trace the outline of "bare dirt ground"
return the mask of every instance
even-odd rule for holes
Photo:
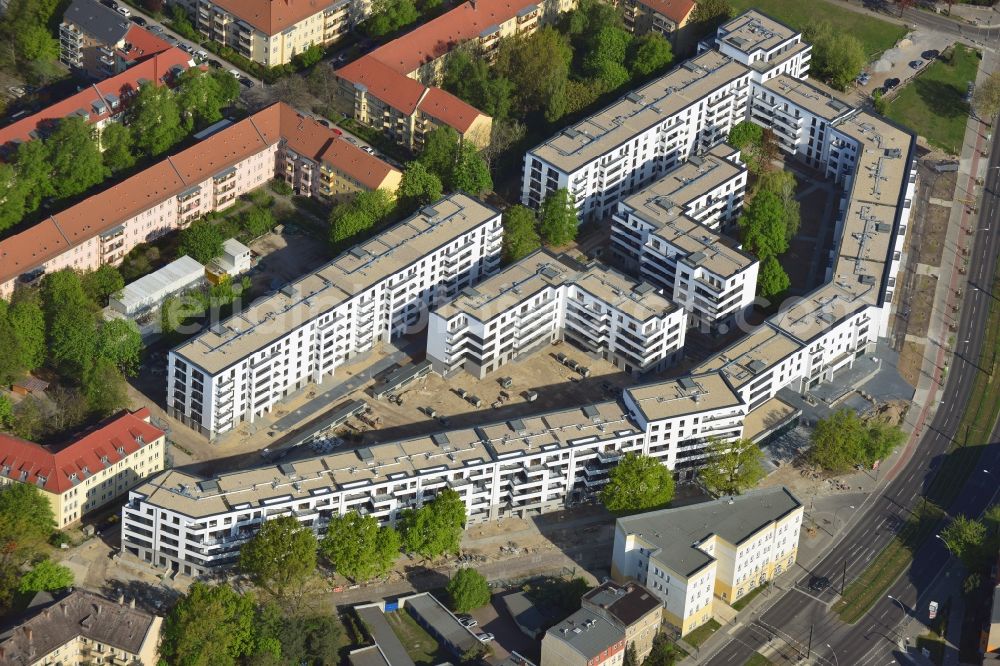
[[[920,376],[924,353],[925,349],[925,345],[909,341],[905,341],[902,346],[897,367],[902,377],[912,386],[916,386]]]
[[[915,288],[909,295],[905,302],[909,310],[907,329],[907,334],[922,337],[926,336],[929,326],[937,280],[936,276],[924,275],[916,275]]]

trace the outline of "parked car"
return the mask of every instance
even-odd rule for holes
[[[166,31],[162,26],[158,24],[154,24],[148,28],[149,31],[158,34],[162,34]]]
[[[870,80],[870,76],[867,72],[863,72],[856,78],[856,83],[859,85],[866,85]]]
[[[101,0],[101,4],[112,9],[117,10],[118,6],[117,2],[114,0]]]
[[[206,51],[202,50],[198,50],[194,55],[201,60],[204,61],[208,59],[208,54]]]
[[[964,101],[971,102],[973,97],[974,89],[974,82],[970,81],[968,84],[966,93],[964,97]]]
[[[121,5],[117,7],[117,12],[126,17],[131,17],[131,12],[129,8]]]
[[[147,27],[147,22],[143,17],[137,16],[133,16],[129,18],[131,22],[141,27]]]
[[[241,76],[240,72],[235,69],[229,69],[228,72],[235,78],[239,79]]]
[[[898,86],[900,82],[900,78],[889,78],[884,82],[883,89],[887,92]]]
[[[809,587],[812,591],[821,592],[827,589],[830,585],[830,578],[818,576],[813,576],[810,581]]]
[[[925,62],[921,59],[916,59],[909,63],[910,68],[917,70],[924,66]]]
[[[922,53],[921,57],[926,60],[931,60],[935,59],[939,56],[940,52],[938,50],[930,49],[932,50],[927,50]]]
[[[477,637],[481,642],[486,643],[493,641],[495,637],[493,633],[485,632],[477,635]]]
[[[207,59],[207,64],[212,68],[216,69],[220,69],[222,68],[222,64],[217,60],[213,59],[209,59],[208,61]]]
[[[242,77],[239,81],[241,85],[242,85],[249,89],[254,87],[256,85],[252,79],[246,77]]]
[[[472,628],[478,626],[478,622],[474,618],[468,617],[466,618],[462,618],[459,620],[462,625],[467,628]]]
[[[362,146],[362,150],[367,153],[371,155],[375,155],[375,150],[369,146]]]

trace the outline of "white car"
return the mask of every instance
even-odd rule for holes
[[[477,637],[481,642],[486,643],[493,641],[495,637],[493,633],[486,632],[479,634],[478,633]]]
[[[126,17],[130,17],[131,13],[130,9],[120,4],[117,8],[118,13]]]
[[[371,155],[375,155],[375,150],[369,146],[362,146],[362,150],[367,153]]]
[[[240,72],[234,69],[231,69],[227,71],[235,78],[239,79],[241,75]]]
[[[208,57],[208,53],[203,50],[198,50],[194,55],[201,60],[206,60]]]
[[[463,626],[470,629],[478,625],[478,621],[473,618],[469,617],[464,617],[459,620],[462,625]]]

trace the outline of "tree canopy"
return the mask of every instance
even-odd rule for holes
[[[567,189],[561,188],[548,194],[542,204],[541,209],[539,228],[542,237],[547,244],[555,246],[565,245],[575,239],[578,229],[578,223],[573,198]]]
[[[81,277],[82,286],[88,298],[99,306],[107,305],[109,297],[119,292],[124,288],[125,284],[120,272],[114,265],[105,264],[94,270],[84,273]]]
[[[493,184],[487,164],[475,146],[470,142],[464,142],[459,151],[449,184],[452,190],[465,192],[477,196],[492,189]]]
[[[512,263],[523,258],[540,247],[540,238],[536,228],[537,220],[533,211],[522,205],[515,205],[503,211],[503,225],[504,229],[503,242],[503,251],[505,260]]]
[[[878,420],[863,421],[853,410],[842,409],[819,421],[814,428],[811,439],[810,459],[816,464],[829,471],[836,473],[848,471],[855,465],[871,466],[878,460],[882,460],[897,446],[903,441],[904,436],[898,426],[890,426]]]
[[[100,416],[109,416],[129,406],[130,402],[127,391],[127,385],[120,371],[111,359],[99,356],[85,371],[83,379],[83,391],[90,409],[94,413]]]
[[[371,16],[363,23],[364,30],[373,37],[381,37],[394,32],[405,26],[415,22],[419,17],[419,13],[412,0],[375,0],[372,4]]]
[[[80,381],[93,363],[97,340],[96,318],[85,293],[79,275],[71,269],[65,269],[45,275],[41,284],[43,308],[45,312],[49,357],[60,373]]]
[[[252,595],[241,595],[226,584],[214,586],[196,580],[187,593],[170,610],[163,623],[161,641],[159,649],[160,655],[167,663],[188,666],[236,666],[242,658],[255,652],[256,644],[255,601]]]
[[[753,148],[761,143],[763,134],[763,128],[758,124],[748,121],[741,121],[733,126],[729,133],[727,141],[734,147],[742,151]]]
[[[792,285],[789,277],[777,258],[773,256],[769,256],[760,262],[758,269],[757,288],[757,294],[761,297],[766,299],[775,297],[785,292]]]
[[[671,472],[655,458],[630,453],[625,455],[609,473],[609,481],[601,493],[601,500],[608,510],[616,513],[646,510],[665,507],[673,498],[675,486]]]
[[[36,486],[20,483],[12,483],[0,487],[0,607],[7,607],[11,601],[14,590],[18,588],[22,579],[21,567],[33,557],[44,545],[55,528],[56,524],[50,502]],[[25,398],[19,406],[35,398]]]
[[[455,572],[446,587],[451,603],[452,609],[460,613],[466,613],[489,603],[491,596],[489,584],[485,577],[476,570],[469,568],[462,568]]]
[[[356,512],[350,511],[344,514],[332,517],[325,536],[320,544],[320,551],[338,573],[357,582],[362,582],[383,576],[390,570],[399,554],[401,543],[399,533],[390,526],[380,527],[377,519],[370,515],[362,516]]]
[[[34,565],[31,570],[22,577],[18,588],[21,593],[31,593],[64,589],[74,585],[74,575],[70,569],[47,558]]]
[[[709,458],[705,466],[699,469],[698,476],[707,489],[716,496],[740,494],[753,487],[765,475],[762,463],[763,454],[753,442],[745,439],[738,439],[733,441],[715,440],[708,447]]]
[[[788,248],[788,241],[785,224],[785,215],[781,200],[777,194],[769,190],[760,190],[746,207],[739,223],[743,236],[743,244],[746,249],[761,258],[773,257],[784,253]]]
[[[519,115],[538,110],[542,111],[547,121],[554,122],[564,115],[566,108],[566,89],[573,52],[567,40],[553,27],[543,26],[527,37],[505,39],[501,41],[493,71],[513,84],[515,104]]]
[[[200,263],[205,264],[222,255],[225,238],[217,225],[206,219],[198,219],[187,228],[181,231],[178,249],[180,255],[188,255]]]
[[[959,515],[942,530],[940,534],[941,539],[946,543],[951,553],[960,559],[969,571],[974,571],[982,565],[983,561],[981,549],[987,539],[987,527],[982,521],[968,518],[963,515]]]
[[[454,490],[446,487],[432,500],[419,509],[409,509],[403,512],[400,518],[403,548],[431,560],[443,554],[458,552],[466,518],[465,504]]]
[[[116,318],[106,322],[101,326],[98,337],[97,350],[97,356],[111,362],[123,375],[132,377],[137,376],[140,365],[140,357],[143,346],[141,335],[135,322],[129,319],[120,319]]]
[[[50,156],[51,177],[54,197],[65,198],[77,195],[102,182],[105,175],[103,158],[90,126],[81,116],[71,116],[60,121],[56,129],[45,141],[51,147]]]
[[[447,55],[442,80],[442,87],[466,102],[490,115],[495,123],[506,118],[510,114],[514,91],[514,84],[506,77],[492,72],[488,63],[476,53],[464,48],[458,48]]]
[[[302,586],[315,572],[317,561],[317,541],[311,530],[303,526],[293,516],[282,516],[264,522],[257,534],[240,551],[239,566],[258,586],[277,596],[284,596],[291,588]]]
[[[631,68],[634,75],[640,77],[646,77],[666,70],[673,63],[673,54],[670,42],[658,32],[650,32],[635,39],[632,46]]]
[[[127,118],[137,148],[146,154],[156,156],[165,152],[182,138],[185,132],[181,122],[181,115],[176,95],[166,86],[158,86],[151,83],[147,83],[140,86],[138,93],[128,107]]]
[[[239,85],[231,73],[224,70],[216,70],[205,72],[197,68],[190,68],[180,75],[175,94],[182,127],[185,132],[189,132],[198,127],[203,127],[222,119],[222,109],[236,100],[239,93]]]
[[[373,227],[391,214],[394,205],[391,195],[385,190],[379,189],[375,190],[358,192],[351,201],[338,204],[333,209],[330,216],[331,228],[330,235],[331,243],[338,246]]]
[[[404,213],[408,213],[440,199],[443,193],[443,186],[439,177],[430,171],[424,163],[415,159],[407,164],[396,194],[399,207]]]
[[[692,12],[690,20],[694,27],[695,36],[699,36],[715,33],[718,26],[733,16],[735,12],[728,0],[697,0],[696,6]]]
[[[841,30],[835,29],[828,21],[819,21],[806,26],[803,32],[803,40],[812,44],[813,48],[810,68],[817,75],[826,80],[835,88],[843,91],[857,77],[867,62],[867,57],[862,44],[858,38]]]

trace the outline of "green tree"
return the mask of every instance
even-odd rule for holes
[[[391,214],[394,204],[391,195],[385,190],[378,190],[358,192],[353,200],[336,205],[331,212],[330,219],[331,227],[330,238],[332,243],[336,246],[368,230]]]
[[[110,359],[98,357],[88,368],[83,377],[83,392],[91,411],[100,416],[109,416],[128,407],[130,403],[127,391],[127,385],[120,371]]]
[[[491,596],[489,584],[485,577],[476,570],[468,568],[461,568],[451,578],[446,588],[451,602],[452,609],[460,613],[466,613],[489,603]]]
[[[370,515],[362,516],[356,512],[350,511],[343,515],[332,517],[326,535],[320,544],[320,551],[338,573],[357,582],[362,582],[384,576],[391,568],[400,551],[400,538],[398,532],[390,526],[380,527],[377,519]]]
[[[8,314],[11,326],[13,345],[18,355],[18,361],[21,367],[28,371],[32,371],[40,367],[44,362],[47,351],[45,336],[45,316],[42,309],[40,296],[36,290],[17,290],[14,295]]]
[[[252,238],[256,238],[265,234],[272,230],[276,225],[276,221],[270,209],[259,206],[254,206],[243,216],[242,225],[247,232]]]
[[[21,362],[20,353],[16,346],[16,341],[8,310],[8,305],[6,301],[0,300],[0,340],[5,341],[6,347],[0,355],[0,384],[5,385],[10,384],[21,376],[26,368]]]
[[[680,659],[680,655],[674,644],[671,642],[666,633],[659,633],[654,638],[652,648],[650,653],[643,662],[643,666],[674,666]]]
[[[223,79],[223,74],[208,73],[196,68],[190,68],[180,75],[174,96],[184,132],[189,132],[196,127],[203,127],[222,119],[222,109],[236,98],[226,95],[232,91],[220,83]],[[225,71],[224,75],[232,78],[231,74]]]
[[[629,642],[625,652],[623,666],[640,666],[636,650],[634,640],[633,642]]]
[[[466,142],[460,148],[457,161],[454,168],[450,184],[452,190],[461,191],[475,195],[479,195],[494,188],[487,164],[475,146],[471,142]]]
[[[305,584],[315,571],[317,562],[317,542],[312,532],[291,516],[282,516],[264,522],[257,534],[240,551],[239,564],[240,570],[251,577],[255,584],[276,596],[282,597],[293,587],[298,588]]]
[[[974,571],[980,569],[984,562],[983,546],[987,539],[987,528],[982,521],[968,518],[963,515],[959,515],[941,531],[940,537],[947,545],[951,553],[960,559],[968,571]],[[995,550],[991,555],[995,557]]]
[[[0,394],[0,430],[5,430],[10,428],[13,422],[13,407],[9,399],[6,395]]]
[[[994,72],[974,89],[973,96],[972,105],[979,117],[984,119],[991,120],[995,117],[1000,109],[1000,72]]]
[[[188,255],[200,263],[205,264],[222,255],[225,238],[217,226],[205,219],[199,219],[181,232],[178,249],[180,255]]]
[[[783,210],[783,219],[786,239],[790,241],[798,232],[801,220],[800,203],[795,197],[795,191],[797,183],[795,176],[789,171],[776,170],[762,173],[759,182],[759,189],[772,192],[778,196]]]
[[[661,508],[670,502],[674,495],[674,481],[671,472],[655,458],[630,453],[625,455],[609,473],[609,481],[601,493],[601,500],[608,510],[614,512],[629,512]]]
[[[578,230],[578,223],[573,198],[567,189],[563,188],[548,193],[542,204],[539,227],[540,234],[547,244],[554,246],[564,245],[574,240]]]
[[[875,89],[872,94],[872,101],[875,112],[881,115],[886,115],[888,107],[888,103],[883,94],[882,89]]]
[[[740,151],[753,150],[762,143],[763,129],[761,126],[749,121],[741,121],[733,126],[729,133],[727,142]]]
[[[116,267],[110,264],[105,264],[95,270],[82,274],[81,281],[84,291],[89,299],[99,306],[107,305],[109,297],[119,292],[124,288],[125,284],[120,272]]]
[[[807,25],[803,31],[803,40],[813,45],[813,54],[810,68],[818,76],[825,79],[835,88],[843,90],[853,81],[868,61],[863,46],[855,36],[836,29],[828,22],[821,21]]]
[[[540,247],[540,238],[536,229],[537,221],[534,212],[530,209],[521,205],[516,205],[504,211],[503,216],[504,233],[503,238],[504,256],[507,262],[515,262],[523,258]]]
[[[143,346],[141,335],[135,322],[129,319],[120,319],[116,318],[104,323],[99,330],[97,349],[97,357],[109,360],[123,375],[133,377],[138,374]]]
[[[398,205],[401,211],[408,214],[418,208],[429,204],[440,199],[443,193],[443,187],[440,178],[429,170],[423,162],[415,160],[408,163],[406,167],[396,194]]]
[[[763,453],[751,440],[743,439],[728,441],[716,439],[708,446],[709,461],[698,472],[699,477],[707,489],[716,496],[740,494],[753,487],[765,475],[762,463]]]
[[[15,167],[10,164],[0,163],[0,190],[3,194],[0,203],[0,233],[20,222],[26,212],[26,192]]]
[[[669,41],[659,33],[650,32],[634,40],[631,50],[630,68],[633,77],[643,78],[658,72],[665,71],[673,61],[673,52]]]
[[[282,663],[289,664],[323,666],[340,662],[339,653],[343,631],[341,625],[334,616],[326,614],[317,615],[294,615],[281,617],[274,633],[280,643],[280,652]]]
[[[874,419],[865,423],[853,410],[842,409],[817,422],[812,434],[812,447],[810,451],[810,459],[816,464],[834,473],[847,471],[857,464],[871,466],[878,460],[883,460],[897,446],[902,442],[904,436],[898,426],[892,426]]]
[[[129,106],[127,114],[127,119],[135,140],[136,147],[145,154],[156,156],[162,154],[179,141],[184,135],[179,107],[174,93],[167,87],[146,83],[140,87],[138,93]]]
[[[47,142],[39,140],[35,140],[21,143],[17,149],[17,154],[15,162],[17,174],[25,197],[25,210],[29,212],[37,209],[42,200],[50,196],[54,193],[52,178],[52,168],[50,162],[50,152]]]
[[[509,117],[515,86],[510,80],[491,71],[489,64],[476,53],[464,48],[460,48],[451,52],[446,58],[442,80],[442,87],[466,102],[492,116],[495,123]]]
[[[11,428],[15,435],[29,441],[37,440],[44,434],[46,426],[46,417],[40,400],[34,396],[28,396],[15,405],[13,411],[13,420]]]
[[[18,483],[12,483],[0,487],[0,564],[13,563],[19,564],[41,549],[55,529],[56,524],[51,505],[41,491],[33,485]]]
[[[728,0],[697,0],[697,4],[691,14],[690,22],[693,26],[693,34],[700,36],[716,32],[718,27],[734,15],[734,9]]]
[[[446,553],[455,553],[459,551],[461,537],[466,518],[464,502],[454,490],[448,488],[443,490],[431,501],[419,509],[410,509],[403,512],[400,518],[402,545],[406,551],[417,553],[426,558],[432,559]]]
[[[631,35],[623,28],[609,25],[605,25],[597,30],[583,58],[583,70],[584,74],[601,83],[602,89],[606,91],[614,90],[628,81],[629,73],[624,64],[632,39]]]
[[[47,558],[35,564],[33,568],[21,578],[18,589],[23,594],[64,589],[74,585],[74,575],[70,569]]]
[[[375,0],[372,4],[371,16],[362,24],[364,29],[371,37],[381,37],[394,32],[405,26],[414,22],[420,17],[415,5],[412,0]]]
[[[418,159],[430,173],[436,175],[444,186],[450,189],[453,175],[459,152],[459,135],[452,127],[439,126],[426,135],[423,148]]]
[[[243,657],[253,653],[256,647],[256,633],[255,600],[252,594],[241,595],[226,584],[212,586],[196,580],[187,593],[171,608],[164,621],[159,651],[161,658],[167,663],[188,666],[236,666]]]
[[[303,51],[293,57],[293,62],[298,69],[307,69],[318,63],[322,60],[324,54],[324,50],[319,44],[313,43]]]
[[[763,259],[783,254],[788,248],[784,208],[778,195],[770,190],[763,190],[758,192],[746,207],[738,222],[741,231],[744,248]]]
[[[760,262],[758,269],[757,288],[757,294],[763,298],[771,298],[785,292],[791,285],[790,279],[782,266],[776,257],[772,256],[768,256]]]
[[[101,130],[101,147],[104,152],[100,155],[104,162],[105,170],[115,174],[135,166],[134,141],[131,130],[121,123],[111,123]]]
[[[91,366],[97,341],[96,321],[90,301],[85,295],[79,275],[71,269],[64,269],[44,276],[41,286],[43,310],[45,314],[48,345],[50,359],[63,375],[80,380]]]
[[[236,77],[227,70],[219,69],[215,69],[210,72],[210,76],[214,78],[219,88],[219,92],[224,106],[236,102],[239,98],[241,87],[239,82]]]
[[[566,88],[573,56],[573,51],[565,37],[552,27],[543,26],[527,37],[502,39],[493,70],[494,74],[511,82],[514,92],[514,107],[520,117],[528,112],[542,110],[547,121],[554,122],[564,115],[566,107]]]
[[[50,149],[49,155],[54,196],[58,198],[67,198],[81,193],[103,181],[105,173],[102,155],[94,138],[92,127],[80,116],[71,116],[60,121],[55,131],[45,140]]]

